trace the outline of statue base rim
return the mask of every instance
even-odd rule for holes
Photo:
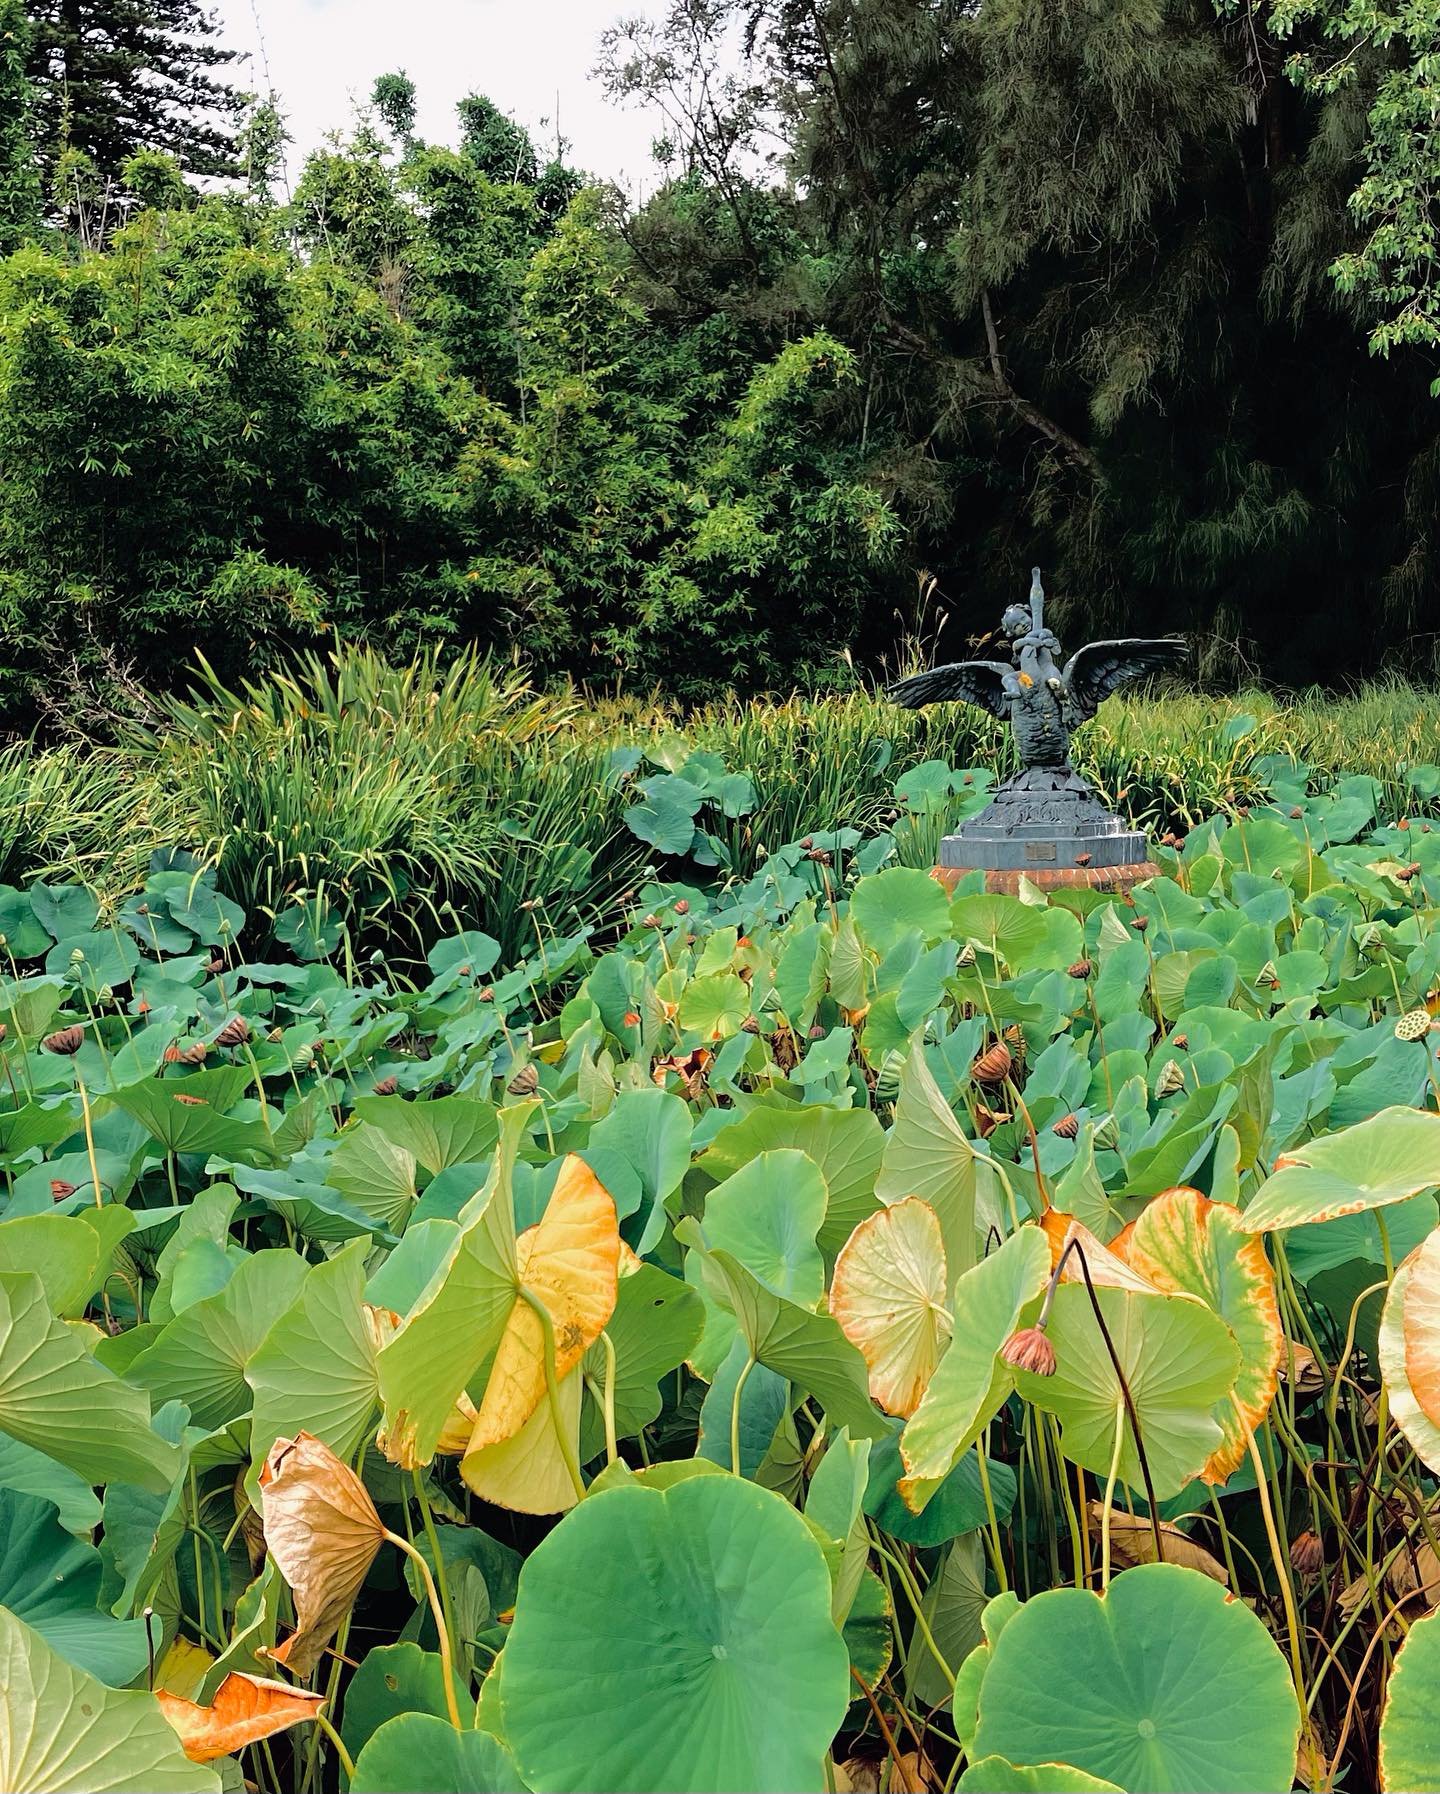
[[[1106,894],[1121,895],[1140,882],[1159,876],[1159,867],[1148,859],[1108,866],[1007,868],[936,865],[930,873],[949,894],[963,878],[976,871],[983,872],[986,892],[1017,895],[1022,877],[1041,892],[1063,889],[1085,888]]]

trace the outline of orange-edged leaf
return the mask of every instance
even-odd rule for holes
[[[908,1417],[920,1402],[953,1327],[946,1306],[947,1264],[939,1221],[929,1204],[912,1196],[870,1216],[858,1225],[837,1257],[829,1301],[832,1315],[866,1361],[871,1397],[891,1414]]]
[[[1102,1243],[1094,1233],[1073,1215],[1051,1208],[1042,1214],[1039,1220],[1050,1246],[1052,1271],[1072,1244],[1076,1247],[1065,1261],[1060,1281],[1080,1283],[1085,1279],[1079,1256],[1082,1252],[1092,1285],[1126,1289],[1143,1293],[1154,1293],[1156,1286],[1118,1254],[1116,1248],[1128,1228],[1109,1247]]]
[[[1403,1298],[1403,1331],[1405,1371],[1416,1402],[1432,1424],[1440,1428],[1440,1227],[1432,1232],[1410,1256],[1408,1281]]]
[[[165,1717],[178,1736],[188,1758],[196,1762],[207,1763],[311,1718],[324,1706],[326,1697],[276,1681],[231,1671],[221,1683],[210,1706],[202,1706],[162,1689],[154,1695]]]
[[[386,1532],[366,1488],[354,1472],[320,1440],[302,1430],[294,1439],[277,1439],[262,1468],[259,1480],[265,1543],[294,1595],[298,1630],[272,1655],[298,1676],[308,1675],[354,1602]]]
[[[1274,1276],[1261,1237],[1243,1229],[1239,1209],[1213,1202],[1195,1189],[1182,1187],[1164,1192],[1153,1199],[1132,1224],[1123,1241],[1124,1259],[1156,1289],[1201,1298],[1230,1328],[1241,1348],[1242,1362],[1233,1393],[1234,1404],[1221,1402],[1215,1416],[1225,1436],[1200,1474],[1207,1483],[1222,1484],[1247,1456],[1246,1432],[1259,1428],[1273,1399],[1285,1343],[1276,1300]]]
[[[579,1362],[613,1313],[617,1292],[620,1239],[614,1202],[585,1162],[573,1154],[566,1159],[541,1221],[516,1240],[518,1280],[546,1307],[554,1329],[557,1381]],[[468,1449],[473,1453],[516,1435],[545,1397],[545,1346],[541,1321],[528,1302],[521,1298],[516,1301],[499,1343]]]

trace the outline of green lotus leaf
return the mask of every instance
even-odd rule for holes
[[[820,1402],[833,1426],[848,1426],[854,1436],[873,1439],[884,1436],[887,1423],[870,1401],[865,1361],[830,1314],[812,1312],[775,1294],[729,1253],[717,1250],[704,1255],[710,1292],[733,1311],[740,1336],[754,1361],[813,1394]]]
[[[188,1307],[167,1324],[156,1340],[129,1363],[126,1378],[149,1389],[157,1402],[180,1400],[189,1407],[194,1425],[209,1432],[249,1410],[253,1394],[246,1380],[247,1368],[273,1326],[297,1298],[310,1269],[303,1258],[288,1249],[272,1249],[244,1258],[220,1292]]]
[[[1143,1564],[1117,1576],[1104,1596],[1068,1588],[1052,1589],[1027,1601],[1000,1632],[981,1685],[973,1757],[1000,1756],[1015,1764],[1063,1762],[1125,1789],[1154,1793],[1231,1794],[1238,1789],[1283,1794],[1292,1787],[1300,1722],[1299,1704],[1283,1657],[1259,1618],[1201,1573],[1169,1564]]]
[[[63,1659],[38,1633],[0,1606],[0,1786],[9,1794],[220,1794],[221,1780],[212,1768],[190,1762],[151,1693],[112,1690]]]
[[[901,1495],[917,1514],[922,1511],[1010,1394],[1015,1384],[1010,1369],[997,1356],[1027,1310],[1038,1303],[1050,1273],[1050,1250],[1041,1229],[1028,1225],[966,1273],[955,1284],[952,1301],[955,1331],[920,1403],[907,1422],[899,1444],[907,1475],[900,1482]]]
[[[484,1731],[456,1731],[447,1720],[424,1713],[407,1712],[386,1721],[369,1739],[356,1761],[355,1775],[351,1783],[352,1794],[412,1794],[421,1775],[427,1794],[527,1794],[509,1753],[499,1739]]]
[[[341,1134],[326,1164],[326,1182],[342,1196],[349,1205],[393,1231],[399,1231],[416,1202],[416,1156],[378,1128],[363,1121]]]
[[[426,1714],[448,1722],[442,1660],[437,1653],[425,1651],[409,1641],[375,1647],[368,1652],[345,1689],[340,1736],[353,1757],[357,1757],[374,1734],[390,1720],[404,1714]],[[457,1685],[457,1705],[467,1698]],[[411,1774],[414,1779],[415,1765],[412,1761]]]
[[[971,1762],[956,1785],[970,1794],[1123,1794],[1116,1784],[1096,1778],[1066,1764],[1050,1763],[1028,1766],[1016,1766],[1000,1756],[991,1755]]]
[[[707,1194],[701,1230],[707,1247],[728,1251],[776,1294],[810,1309],[819,1303],[825,1288],[825,1265],[816,1239],[824,1222],[828,1196],[824,1178],[814,1161],[801,1151],[791,1148],[761,1153]],[[705,1332],[691,1359],[698,1374],[711,1382],[736,1335],[733,1314],[712,1299],[707,1302]],[[705,1281],[698,1257],[687,1262],[686,1278],[704,1293]]]
[[[166,1152],[203,1153],[278,1164],[280,1157],[261,1122],[236,1120],[225,1113],[245,1088],[250,1074],[246,1068],[225,1066],[191,1074],[183,1078],[151,1077],[114,1091],[112,1101],[135,1118]]]
[[[1200,1301],[1099,1286],[1095,1294],[1131,1393],[1157,1499],[1175,1494],[1203,1468],[1224,1437],[1212,1410],[1229,1400],[1241,1366],[1240,1348],[1228,1326]],[[1107,1476],[1123,1421],[1123,1440],[1118,1461],[1118,1478],[1130,1487],[1143,1488],[1143,1474],[1119,1384],[1084,1284],[1066,1283],[1057,1288],[1048,1333],[1056,1355],[1056,1372],[1046,1378],[1023,1370],[1016,1373],[1016,1387],[1023,1397],[1060,1418],[1064,1455],[1102,1477]]]
[[[434,1176],[453,1164],[477,1162],[488,1158],[496,1145],[499,1129],[496,1110],[488,1104],[463,1095],[407,1101],[403,1096],[367,1096],[357,1098],[353,1109],[360,1120],[373,1126],[395,1146],[410,1154]]]
[[[1432,1612],[1414,1622],[1398,1652],[1388,1681],[1379,1732],[1379,1780],[1384,1794],[1433,1794],[1440,1789],[1440,1613]]]
[[[911,932],[919,932],[928,943],[942,939],[951,933],[950,909],[944,889],[923,870],[896,867],[862,878],[856,885],[850,901],[850,917],[869,948],[882,954]]]
[[[819,1242],[827,1261],[832,1261],[856,1226],[882,1205],[874,1192],[885,1144],[885,1133],[873,1111],[787,1103],[783,1105],[753,1107],[738,1120],[722,1127],[698,1163],[702,1169],[718,1181],[732,1174],[762,1152],[791,1147],[807,1154],[819,1167],[828,1190],[828,1204]]]
[[[98,1283],[101,1252],[100,1234],[78,1217],[54,1214],[37,1214],[0,1222],[0,1272],[34,1271],[44,1285],[47,1302],[58,1315],[78,1315]]]
[[[875,1195],[888,1206],[915,1195],[927,1203],[939,1219],[950,1285],[976,1262],[976,1198],[978,1149],[965,1133],[931,1072],[923,1046],[916,1042],[900,1074],[898,1099],[893,1124],[886,1135]]]
[[[831,1619],[831,1582],[820,1547],[802,1518],[778,1496],[731,1476],[690,1477],[664,1491],[637,1483],[588,1497],[541,1542],[522,1569],[514,1623],[505,1650],[501,1700],[504,1728],[526,1785],[544,1794],[587,1785],[614,1791],[818,1790],[825,1786],[821,1762],[845,1714],[852,1688],[846,1648]]]
[[[651,1264],[645,1263],[618,1281],[616,1306],[605,1328],[614,1351],[616,1368],[612,1396],[616,1435],[621,1439],[638,1435],[660,1412],[659,1380],[680,1365],[694,1349],[705,1320],[701,1299],[686,1283]],[[602,1403],[607,1371],[607,1360],[603,1340],[597,1340],[588,1350],[583,1361],[587,1398],[582,1414],[581,1460],[596,1455],[604,1446]]]
[[[941,1658],[953,1672],[983,1640],[981,1617],[988,1604],[985,1553],[978,1534],[955,1540],[924,1592],[921,1609]],[[949,1701],[953,1688],[917,1624],[905,1662],[906,1688],[912,1698],[927,1707],[938,1707]]]
[[[97,1608],[103,1567],[100,1552],[63,1529],[53,1502],[0,1489],[0,1605],[42,1636],[51,1648],[76,1667],[113,1687],[123,1687],[143,1675],[147,1660],[146,1630],[141,1620],[121,1620]]]
[[[168,1490],[179,1466],[179,1452],[151,1428],[149,1396],[106,1371],[86,1350],[80,1334],[51,1314],[41,1281],[34,1273],[0,1274],[0,1430],[50,1456],[91,1482],[131,1481],[149,1489]]]
[[[275,1440],[303,1429],[312,1432],[343,1458],[353,1454],[373,1417],[379,1401],[375,1343],[364,1319],[365,1263],[370,1243],[359,1239],[308,1272],[292,1305],[274,1321],[260,1346],[250,1358],[244,1374],[255,1396],[250,1426],[253,1466],[261,1465]]]
[[[1440,1185],[1440,1116],[1414,1108],[1388,1108],[1342,1131],[1295,1146],[1243,1213],[1241,1225],[1253,1232],[1320,1222],[1400,1202]]]

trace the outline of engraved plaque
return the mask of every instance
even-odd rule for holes
[[[1055,842],[1030,841],[1025,843],[1025,859],[1030,862],[1043,861],[1055,862],[1057,855]]]

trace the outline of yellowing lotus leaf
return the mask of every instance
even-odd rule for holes
[[[325,1705],[325,1697],[284,1683],[233,1671],[223,1679],[210,1706],[200,1705],[162,1689],[155,1694],[166,1720],[176,1732],[187,1755],[194,1762],[207,1763],[311,1718]]]
[[[1440,1227],[1427,1237],[1409,1258],[1409,1275],[1403,1297],[1402,1317],[1405,1371],[1416,1402],[1431,1423],[1440,1428]]]
[[[320,1440],[303,1431],[292,1439],[277,1440],[263,1466],[259,1481],[265,1543],[294,1595],[298,1630],[272,1655],[299,1677],[309,1674],[356,1598],[386,1532],[366,1489],[355,1473]]]
[[[557,1381],[580,1362],[615,1310],[621,1242],[614,1202],[585,1162],[573,1154],[566,1159],[541,1221],[520,1235],[516,1243],[517,1278],[547,1309],[554,1331]],[[541,1320],[524,1297],[517,1297],[498,1346],[468,1449],[474,1454],[517,1434],[545,1397],[545,1343]]]
[[[1260,1236],[1244,1230],[1238,1209],[1214,1202],[1196,1190],[1182,1187],[1167,1191],[1154,1198],[1112,1247],[1156,1289],[1168,1294],[1187,1294],[1202,1300],[1229,1326],[1241,1349],[1241,1365],[1230,1402],[1221,1403],[1215,1413],[1224,1438],[1201,1472],[1203,1481],[1223,1484],[1248,1454],[1247,1434],[1259,1428],[1275,1395],[1285,1342],[1276,1299],[1274,1275]]]
[[[837,1258],[829,1301],[832,1315],[866,1361],[870,1394],[888,1413],[908,1417],[918,1407],[953,1327],[946,1307],[947,1263],[939,1221],[929,1204],[912,1196],[867,1218],[856,1228]]]
[[[496,1505],[531,1514],[561,1513],[576,1505],[577,1494],[555,1426],[550,1403],[546,1397],[513,1435],[465,1455],[460,1464],[462,1479],[477,1496]],[[557,1391],[560,1416],[572,1456],[578,1457],[583,1376],[578,1366],[559,1382]]]
[[[1388,1394],[1392,1417],[1423,1463],[1431,1470],[1440,1473],[1440,1429],[1421,1405],[1410,1381],[1405,1324],[1410,1286],[1421,1251],[1426,1241],[1398,1265],[1385,1298],[1377,1339],[1379,1365]]]

